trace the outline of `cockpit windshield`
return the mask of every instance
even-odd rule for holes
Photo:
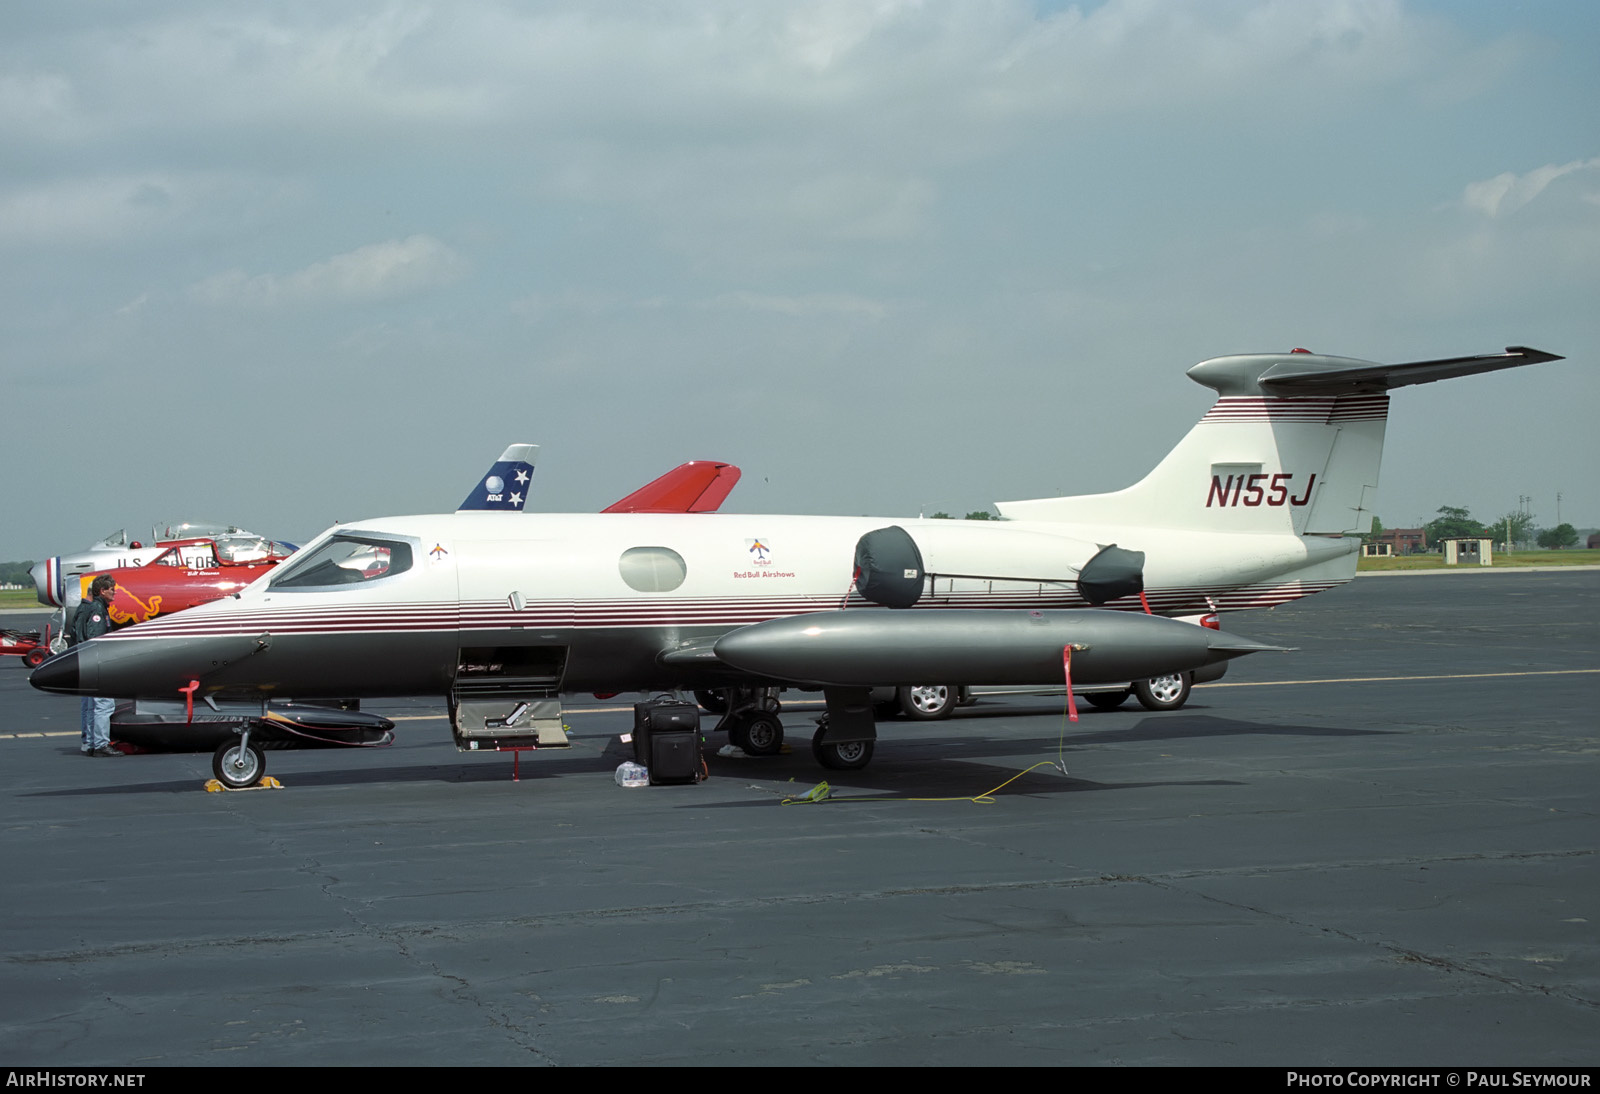
[[[214,545],[218,561],[225,565],[240,565],[282,560],[294,552],[285,544],[267,540],[263,537],[247,536],[214,540]]]
[[[305,589],[362,584],[403,573],[412,566],[412,548],[407,542],[340,534],[333,536],[308,554],[289,562],[270,583],[272,589]]]
[[[254,536],[255,534],[237,526],[212,522],[197,521],[195,522],[172,522],[153,528],[153,537],[159,541],[167,541],[190,538],[213,538],[227,536]]]

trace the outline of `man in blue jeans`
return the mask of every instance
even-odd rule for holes
[[[87,597],[79,604],[71,624],[73,644],[84,642],[104,634],[111,628],[109,607],[114,597],[115,579],[109,575],[101,575],[93,580]],[[110,720],[115,708],[115,699],[84,696],[81,704],[82,740],[80,750],[83,755],[97,757],[119,757],[122,753],[110,747]]]

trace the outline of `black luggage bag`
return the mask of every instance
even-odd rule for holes
[[[703,770],[702,747],[698,705],[664,697],[635,705],[633,739],[635,761],[648,769],[651,784],[692,783],[699,779]]]

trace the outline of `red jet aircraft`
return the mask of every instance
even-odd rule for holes
[[[262,539],[184,539],[171,544],[166,552],[142,566],[101,571],[116,579],[115,595],[107,611],[113,623],[120,627],[225,597],[241,589],[291,555],[293,549],[284,544]],[[88,587],[99,573],[80,577],[80,599],[87,594]]]

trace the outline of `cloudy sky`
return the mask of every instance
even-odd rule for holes
[[[596,510],[686,458],[730,459],[746,472],[727,510],[905,515],[1126,486],[1151,466],[1210,405],[1182,370],[1211,355],[1295,347],[1395,362],[1535,345],[1570,360],[1397,393],[1377,512],[1392,527],[1452,503],[1488,520],[1528,495],[1541,522],[1600,525],[1600,26],[1589,3],[1380,0],[1111,0],[1101,3],[863,0],[805,3],[58,3],[0,9],[0,447],[0,560],[77,550],[118,527],[208,518],[302,540],[339,519],[452,509],[507,442],[543,445],[533,504],[546,511]]]

